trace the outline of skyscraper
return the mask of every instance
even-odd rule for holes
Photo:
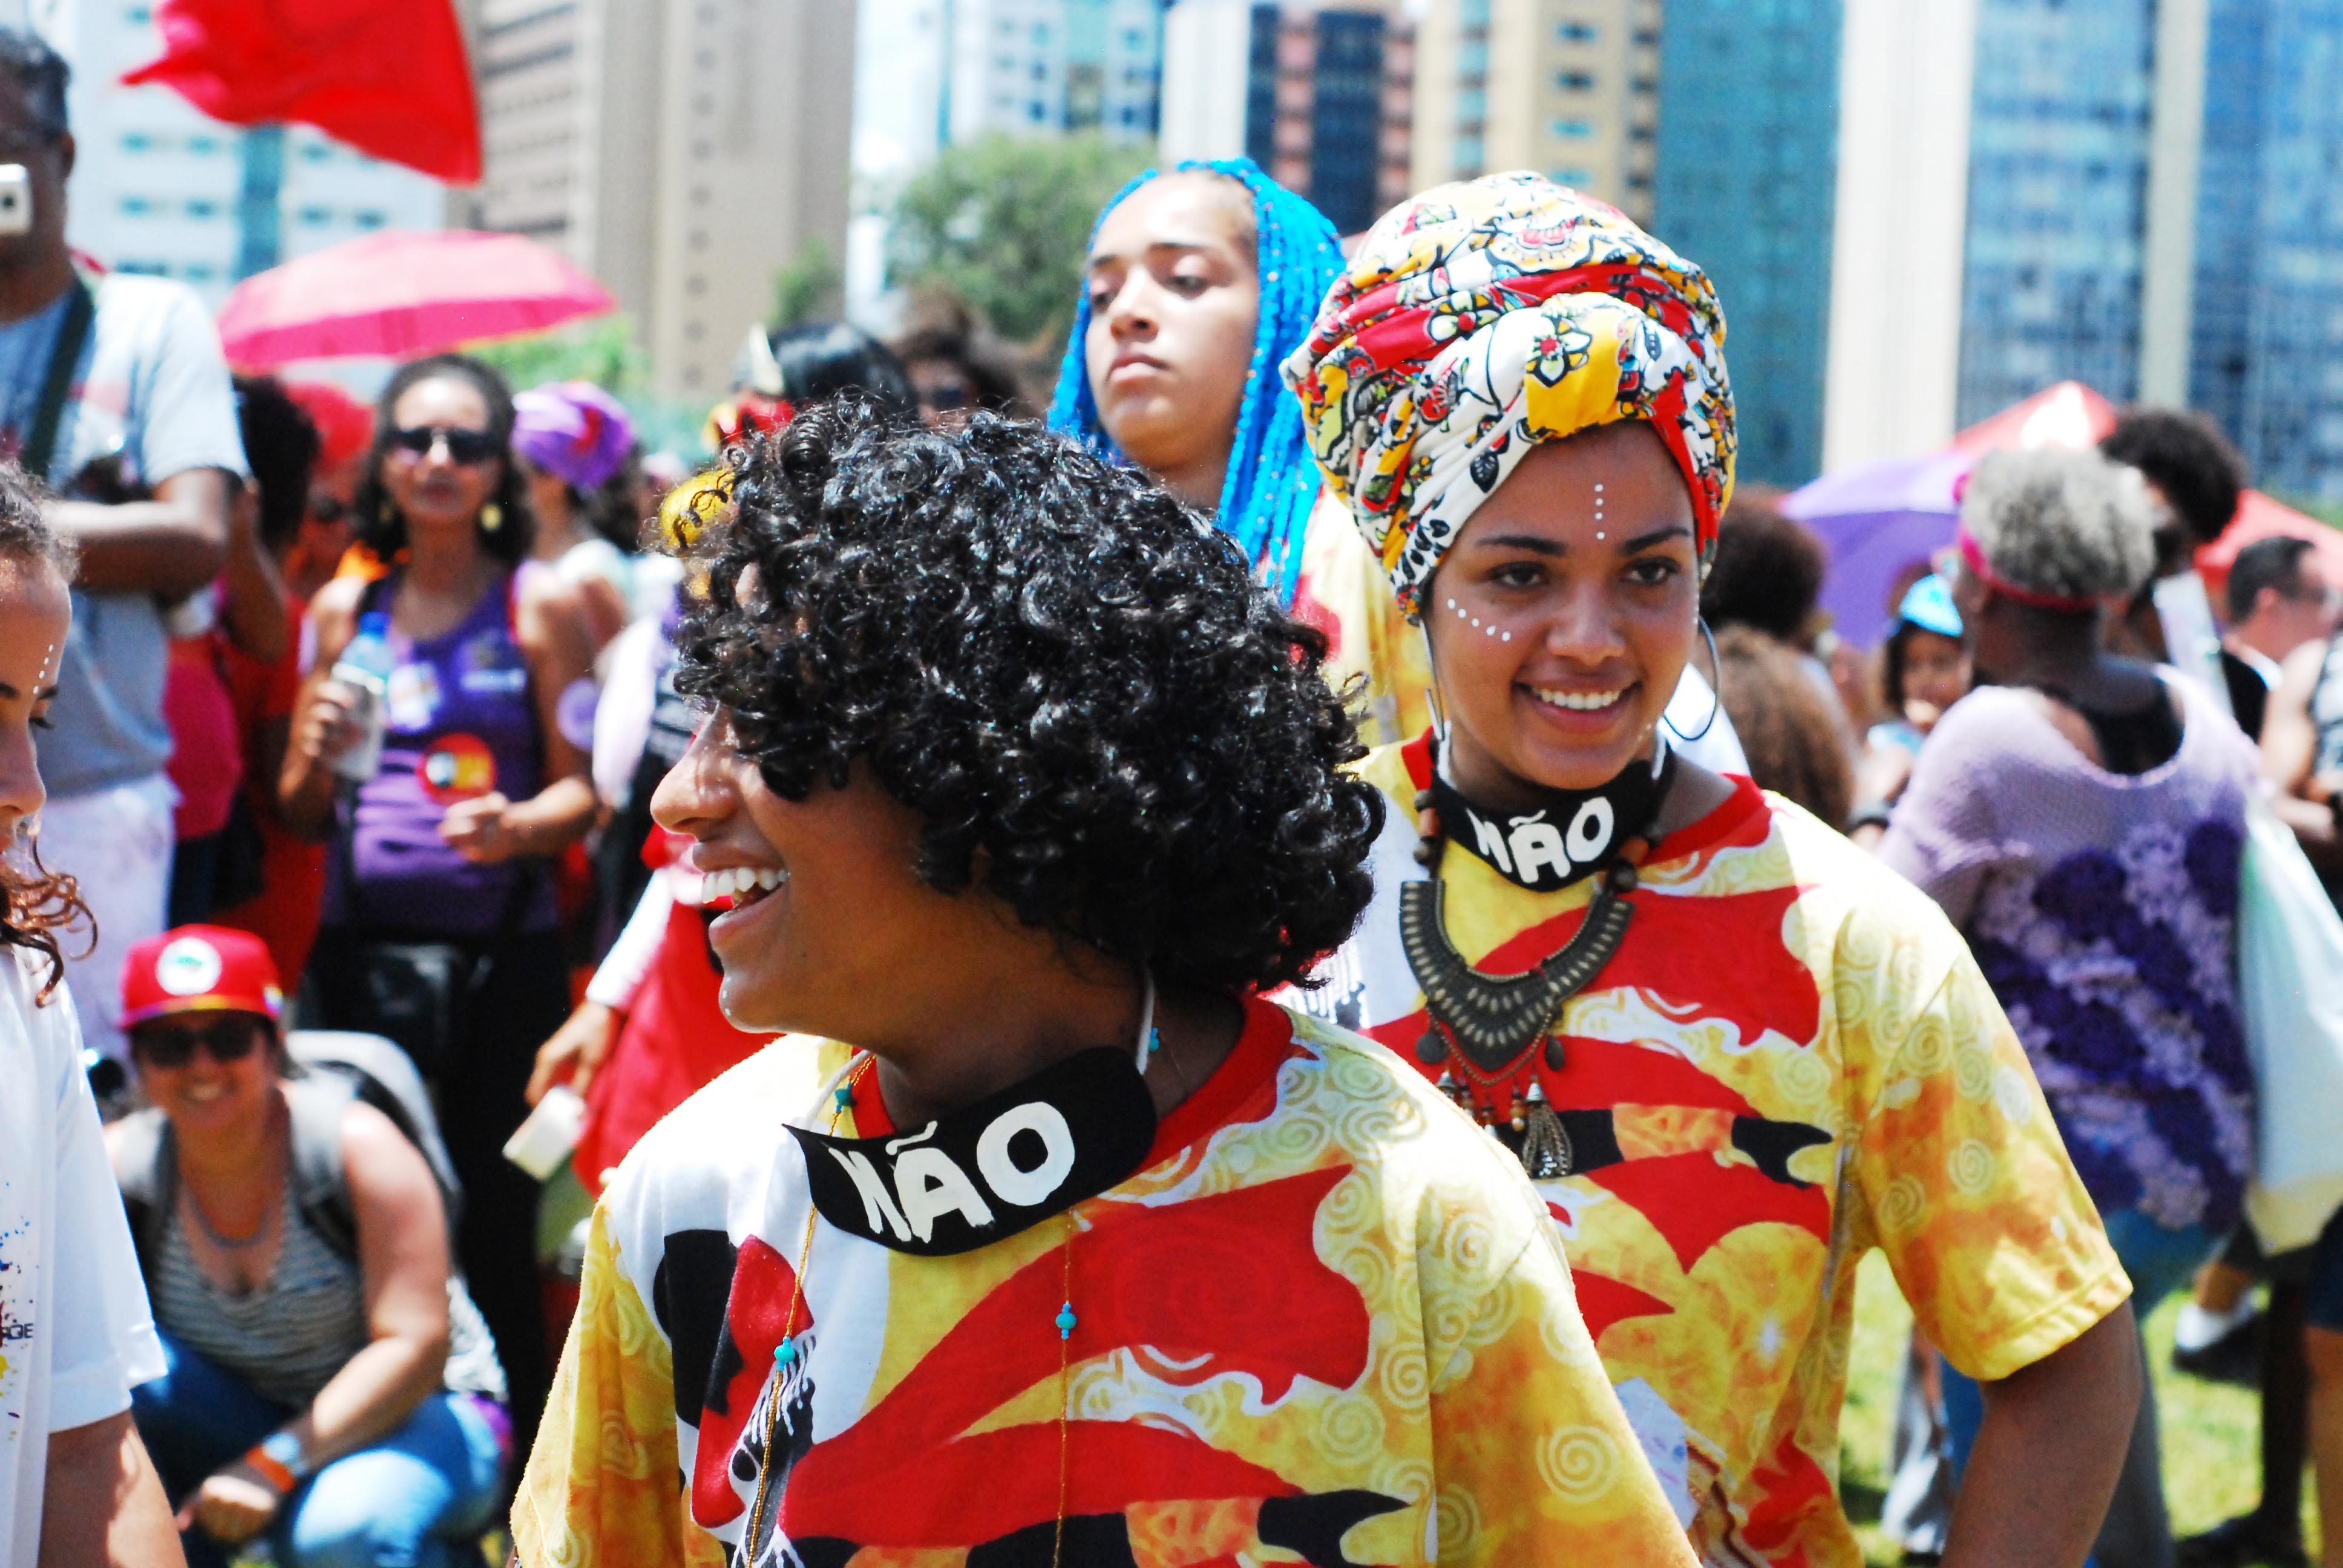
[[[2336,195],[2343,171],[2343,0],[2213,0],[2206,81],[2204,161],[2197,204],[2191,397],[2237,439],[2263,487],[2343,498],[2343,215]]]
[[[1096,130],[1119,142],[1148,139],[1156,132],[1162,0],[942,0],[951,45],[947,99],[940,114],[948,141],[967,141],[991,130],[1018,135],[1051,135]]]
[[[744,332],[770,311],[777,272],[817,239],[836,257],[844,252],[856,8],[819,0],[478,0],[475,46],[486,167],[475,214],[478,226],[526,233],[562,250],[616,294],[649,351],[654,387],[665,397],[710,399],[729,387],[730,365]]]
[[[1962,348],[1956,419],[1962,426],[1982,419],[2062,379],[2079,379],[2120,404],[2138,396],[2157,18],[2156,0],[2102,0],[2086,6],[2056,0],[1978,0],[1962,305]]]
[[[1795,486],[1822,467],[1822,414],[1827,355],[1836,176],[1841,16],[1840,0],[1667,0],[1661,48],[1657,171],[1651,224],[1659,237],[1704,266],[1716,286],[1728,318],[1728,361],[1739,406],[1740,471],[1749,480]]]
[[[1653,218],[1660,104],[1661,0],[1442,0],[1428,9],[1418,28],[1413,181],[1417,189],[1496,170],[1529,168],[1611,203],[1643,223]]]
[[[1282,5],[1232,0],[1183,0],[1166,17],[1164,159],[1247,156],[1290,188],[1306,196],[1345,234],[1361,231],[1409,190],[1415,36],[1403,7],[1388,0],[1286,0]]]

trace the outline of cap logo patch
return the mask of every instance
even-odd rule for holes
[[[223,974],[223,961],[217,950],[205,940],[192,936],[179,938],[168,943],[156,959],[156,982],[167,993],[179,998],[198,995],[213,990]]]

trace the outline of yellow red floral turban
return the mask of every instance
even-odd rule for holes
[[[1283,366],[1284,379],[1302,402],[1308,440],[1332,488],[1349,504],[1408,611],[1466,520],[1534,443],[1624,419],[1649,420],[1682,469],[1695,508],[1698,555],[1705,562],[1734,483],[1734,403],[1722,353],[1725,321],[1707,277],[1611,206],[1522,171],[1439,186],[1389,212],[1373,228],[1322,305],[1311,335]]]

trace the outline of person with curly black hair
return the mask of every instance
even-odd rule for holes
[[[710,588],[682,632],[683,686],[713,709],[655,807],[733,907],[710,928],[735,1023],[796,1031],[699,1093],[636,1145],[597,1211],[576,1326],[513,1521],[519,1561],[842,1563],[860,1552],[1055,1564],[1285,1555],[1311,1563],[1689,1562],[1678,1531],[1592,1352],[1545,1211],[1503,1152],[1383,1050],[1261,999],[1346,936],[1370,893],[1363,859],[1383,812],[1359,779],[1353,721],[1319,674],[1324,638],[1279,608],[1226,536],[1148,480],[1044,431],[982,414],[931,432],[840,402],[732,451],[722,504],[699,544]],[[1537,1432],[1545,1462],[1496,1435]]]
[[[2244,458],[2207,415],[2174,407],[2137,407],[2127,409],[2099,445],[2101,455],[2138,471],[2162,511],[2155,530],[2156,565],[2150,579],[2107,627],[2110,647],[2117,652],[2159,661],[2168,658],[2220,687],[2211,604],[2191,568],[2196,550],[2218,539],[2237,515],[2248,477]]]

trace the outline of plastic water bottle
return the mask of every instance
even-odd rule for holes
[[[388,683],[395,663],[388,641],[388,615],[378,611],[362,616],[357,631],[331,669],[331,678],[354,694],[353,707],[363,731],[362,739],[335,762],[335,770],[338,775],[363,784],[372,779],[378,769],[384,740]]]

